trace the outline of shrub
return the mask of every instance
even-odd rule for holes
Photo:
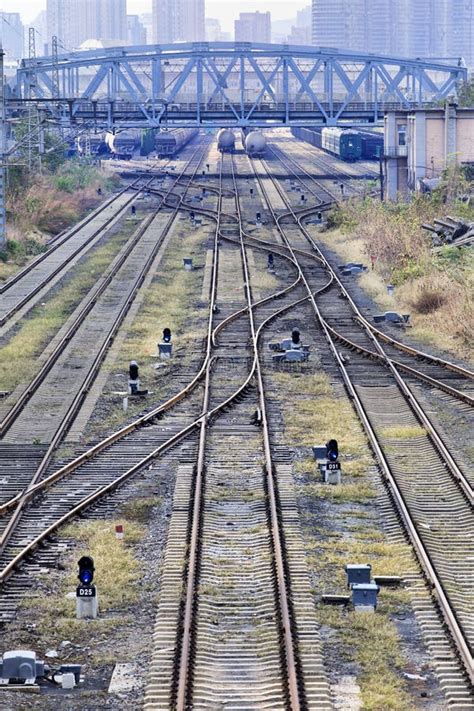
[[[428,314],[433,312],[440,308],[444,304],[446,303],[446,296],[441,293],[437,290],[429,289],[425,289],[419,294],[418,298],[413,301],[413,307],[419,314]]]

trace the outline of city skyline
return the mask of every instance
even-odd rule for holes
[[[289,20],[294,18],[299,10],[310,4],[310,0],[296,0],[289,6],[287,0],[228,0],[224,3],[214,0],[206,0],[206,13],[207,17],[219,19],[224,31],[233,32],[235,20],[241,12],[251,12],[257,9],[261,12],[270,11],[272,15],[272,20]],[[0,0],[0,11],[9,12],[19,12],[25,25],[31,23],[41,11],[46,9],[46,0]],[[127,14],[140,14],[152,11],[152,0],[127,0]]]

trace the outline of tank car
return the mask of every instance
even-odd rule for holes
[[[266,138],[261,132],[257,131],[252,131],[246,135],[244,142],[245,149],[248,154],[254,156],[261,155],[265,152],[266,146]]]
[[[217,144],[219,152],[233,152],[235,148],[235,135],[233,131],[229,129],[221,129],[217,135]]]
[[[157,133],[155,143],[156,151],[159,157],[173,156],[193,138],[198,134],[199,129],[195,128],[189,129],[179,129]]]

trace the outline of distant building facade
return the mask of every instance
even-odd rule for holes
[[[127,15],[127,41],[129,45],[143,45],[147,43],[147,35],[146,30],[140,19],[139,15]]]
[[[126,0],[47,0],[47,41],[50,49],[52,36],[56,35],[60,41],[60,46],[68,51],[78,47],[88,39],[112,41],[118,44],[127,42],[127,25]]]
[[[153,42],[159,44],[168,44],[179,41],[190,42],[205,41],[205,0],[153,0],[152,12],[153,18]]]
[[[209,42],[230,41],[231,38],[230,33],[222,31],[221,23],[218,19],[214,18],[205,18],[205,33],[206,41]]]
[[[465,163],[474,163],[474,143],[472,139],[474,132],[474,108],[459,108],[454,104],[447,104],[444,108],[426,109],[419,109],[411,111],[390,111],[385,114],[384,143],[384,161],[386,181],[385,192],[387,200],[396,200],[399,193],[405,194],[410,190],[418,189],[420,182],[425,179],[439,178],[447,166]]]
[[[270,43],[272,34],[271,19],[271,13],[267,12],[261,13],[257,11],[252,13],[240,13],[239,19],[235,20],[234,26],[236,42],[251,42]]]
[[[312,39],[315,46],[331,47],[382,54],[424,58],[433,57],[463,57],[469,66],[474,66],[474,0],[312,0]]]
[[[7,60],[18,60],[23,57],[24,49],[24,27],[19,13],[13,13],[0,11],[2,46],[6,56]]]

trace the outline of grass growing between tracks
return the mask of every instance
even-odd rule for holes
[[[209,225],[195,230],[178,222],[164,256],[145,293],[137,314],[125,338],[119,355],[109,367],[114,376],[110,381],[110,389],[126,387],[129,363],[132,359],[139,363],[142,387],[153,391],[153,402],[157,402],[174,393],[171,375],[180,367],[189,366],[196,351],[200,351],[201,340],[204,336],[208,316],[207,303],[203,309],[200,300],[204,276],[205,242],[209,236]],[[126,414],[122,412],[122,400],[112,394],[104,394],[88,427],[94,436],[122,424],[142,412],[148,401],[129,399],[129,408]],[[169,327],[172,332],[173,356],[170,360],[161,362],[158,368],[157,344],[161,341],[164,327]],[[195,268],[190,272],[183,270],[184,257],[193,257]],[[120,380],[116,379],[118,373]]]
[[[294,466],[305,550],[316,601],[324,593],[347,594],[345,565],[349,563],[371,563],[373,575],[398,576],[413,569],[412,552],[407,544],[390,542],[381,529],[375,504],[379,495],[378,480],[372,456],[360,424],[347,399],[334,390],[327,376],[320,372],[315,374],[275,373],[270,376],[284,405],[291,401],[292,407],[284,409],[284,440],[297,450],[299,457]],[[379,596],[376,614],[357,613],[350,608],[317,605],[317,614],[321,627],[330,673],[336,684],[342,675],[355,676],[362,708],[369,711],[408,711],[417,707],[402,675],[402,671],[421,673],[412,667],[410,645],[406,647],[397,627],[397,618],[411,615],[409,592],[403,588],[383,588]],[[338,439],[342,472],[342,484],[338,486],[324,485],[321,481],[314,460],[306,455],[308,446],[325,443],[330,438]],[[407,437],[416,436],[411,427],[401,434]]]
[[[411,328],[409,332],[413,337],[467,359],[472,359],[474,320],[473,290],[474,282],[474,255],[472,247],[459,247],[446,246],[432,250],[430,236],[421,228],[421,223],[432,223],[435,218],[442,218],[449,214],[474,222],[474,208],[451,198],[448,189],[451,175],[431,199],[422,196],[414,197],[410,203],[382,203],[368,198],[350,200],[337,207],[330,218],[333,228],[324,233],[315,233],[314,237],[335,251],[344,261],[360,261],[370,264],[369,256],[375,257],[375,269],[359,276],[359,284],[381,309],[396,310],[411,314]],[[389,282],[396,286],[394,297],[387,296],[386,287]]]
[[[16,638],[16,643],[34,647],[42,657],[47,649],[57,649],[60,657],[70,658],[72,649],[74,662],[100,666],[108,665],[127,657],[129,651],[110,644],[115,634],[124,638],[135,623],[132,612],[143,595],[147,585],[143,581],[143,566],[138,557],[138,547],[145,536],[152,509],[163,505],[162,497],[150,496],[133,498],[122,506],[121,517],[113,520],[87,520],[72,524],[60,530],[60,536],[68,541],[68,552],[63,558],[60,566],[64,573],[52,571],[42,582],[40,589],[27,596],[21,604],[22,612],[29,620],[34,619],[34,625],[27,625],[11,632]],[[77,585],[77,562],[82,555],[92,556],[95,564],[94,582],[97,586],[99,597],[99,616],[92,624],[90,620],[77,620],[75,616],[75,598],[69,599],[68,594],[74,592]],[[124,537],[121,541],[115,537],[115,525],[119,523],[124,525]],[[67,639],[68,646],[61,645]]]
[[[36,359],[63,325],[68,318],[104,272],[130,236],[130,228],[124,227],[114,229],[106,242],[96,246],[78,264],[72,277],[66,276],[56,285],[54,295],[43,304],[36,306],[26,319],[22,320],[10,339],[0,348],[0,390],[12,391],[18,384],[31,379],[37,370]],[[10,367],[13,361],[16,368]]]

